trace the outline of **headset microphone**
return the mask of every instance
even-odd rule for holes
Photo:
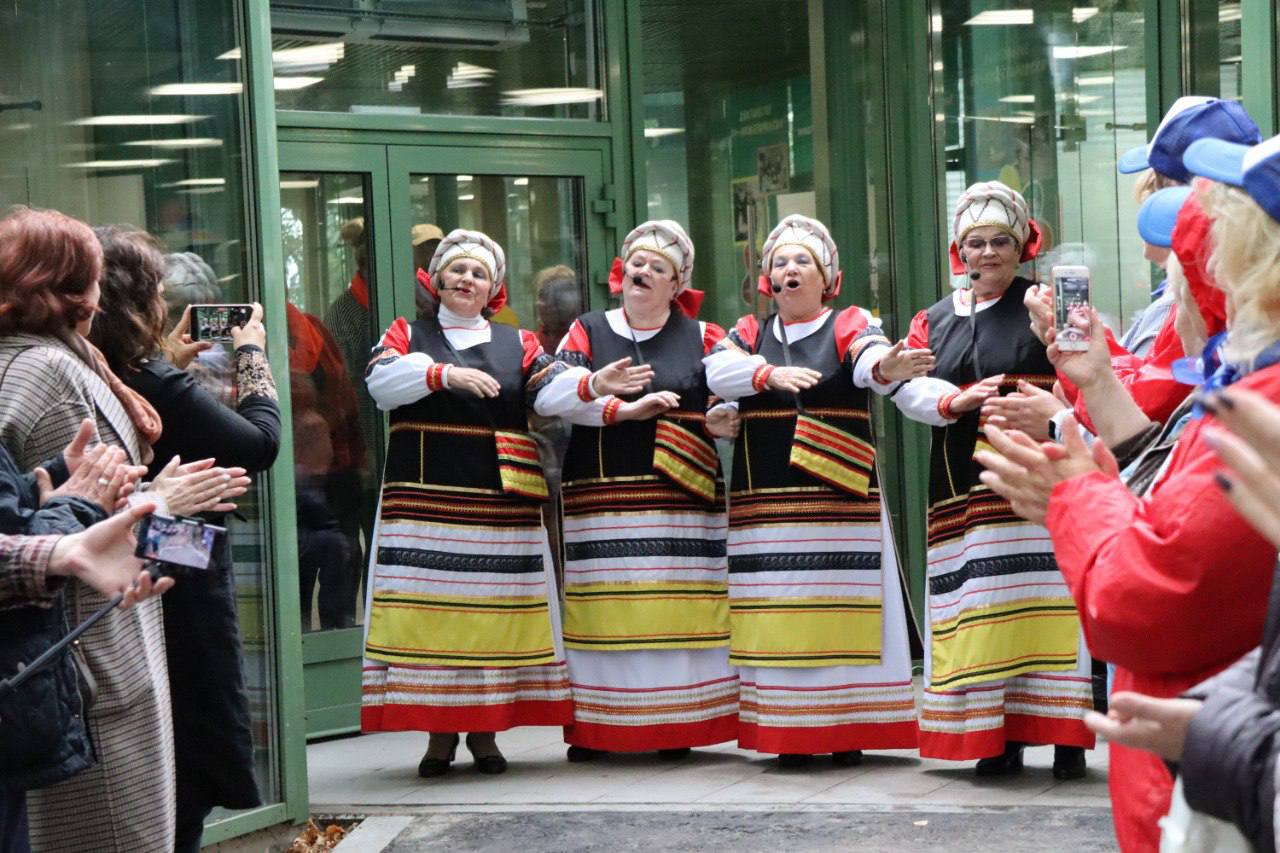
[[[969,273],[970,280],[976,281],[980,278],[981,274],[979,271],[974,271]]]
[[[782,285],[773,282],[771,286],[773,294],[777,294],[781,292],[783,288]]]

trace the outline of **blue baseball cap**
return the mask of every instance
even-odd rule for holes
[[[1276,221],[1280,223],[1280,136],[1276,136],[1253,146],[1237,144],[1218,139],[1201,139],[1189,146],[1184,156],[1184,164],[1192,173],[1223,183],[1241,188]]]
[[[1137,218],[1137,228],[1144,241],[1154,246],[1162,248],[1172,248],[1172,235],[1178,214],[1192,190],[1189,186],[1166,187],[1154,193],[1145,200],[1139,210]]]
[[[1119,172],[1127,174],[1150,168],[1160,174],[1183,183],[1190,182],[1191,176],[1183,162],[1183,154],[1194,141],[1211,138],[1247,145],[1254,145],[1262,141],[1261,131],[1241,105],[1233,101],[1200,96],[1185,96],[1176,100],[1165,115],[1149,144],[1129,150],[1120,157],[1117,166]]]

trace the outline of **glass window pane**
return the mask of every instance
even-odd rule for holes
[[[1095,304],[1116,332],[1150,302],[1151,278],[1136,225],[1134,177],[1116,173],[1117,155],[1147,141],[1143,1],[1123,0],[1101,7],[1029,4],[1017,10],[986,0],[945,0],[941,4],[941,66],[937,72],[941,124],[946,146],[945,190],[947,218],[964,189],[975,181],[1000,180],[1023,193],[1045,235],[1045,246],[1034,269],[1043,278],[1054,263],[1085,264],[1092,269]],[[952,286],[964,286],[966,277],[953,277]]]
[[[301,616],[304,631],[348,628],[362,623],[363,581],[376,504],[378,473],[381,469],[383,420],[366,389],[362,376],[377,334],[376,277],[371,261],[372,231],[370,189],[367,175],[281,172],[282,225],[289,342]]]
[[[0,71],[4,92],[0,131],[4,152],[0,175],[0,210],[16,204],[57,209],[96,225],[125,223],[145,228],[160,240],[166,253],[185,253],[173,260],[166,290],[173,322],[189,302],[246,302],[255,296],[250,287],[245,187],[248,157],[240,129],[245,126],[242,62],[224,56],[238,56],[237,25],[241,6],[232,0],[173,0],[142,5],[121,0],[15,0],[0,13]],[[239,501],[238,517],[228,518],[255,743],[257,780],[267,802],[280,801],[273,666],[275,655],[264,495],[256,487]],[[231,400],[231,352],[221,347],[202,355],[191,369],[199,382],[221,399]]]
[[[643,104],[648,217],[674,219],[686,226],[697,250],[693,285],[707,292],[702,317],[728,324],[746,312],[766,309],[755,290],[759,251],[766,235],[781,217],[790,213],[817,214],[814,174],[815,142],[809,70],[808,4],[803,0],[748,0],[732,4],[732,13],[715,17],[715,26],[707,27],[707,10],[697,4],[674,4],[660,0],[640,0]],[[767,48],[760,39],[767,30]]]
[[[581,179],[564,177],[497,175],[419,174],[411,175],[410,202],[415,227],[435,224],[444,234],[457,227],[485,232],[504,247],[507,263],[508,306],[492,319],[528,329],[539,328],[535,310],[535,281],[540,271],[562,264],[571,268],[584,286],[587,279]],[[415,267],[425,267],[431,256],[415,246]]]
[[[276,101],[278,109],[358,113],[471,115],[587,119],[604,118],[598,40],[599,25],[596,0],[383,0],[375,5],[361,0],[271,0]]]

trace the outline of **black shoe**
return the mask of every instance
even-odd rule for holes
[[[1055,779],[1065,781],[1080,779],[1086,777],[1086,767],[1085,752],[1082,747],[1074,747],[1057,745],[1054,751],[1054,759],[1052,772]]]
[[[418,768],[418,775],[423,778],[431,778],[443,775],[449,770],[452,763],[455,759],[460,736],[455,735],[447,758],[437,758],[424,754]]]
[[[813,756],[809,754],[780,754],[778,757],[778,764],[781,768],[792,769],[796,769],[806,767],[810,764]]]
[[[568,761],[572,763],[578,763],[592,761],[599,755],[603,754],[603,751],[596,750],[582,746],[570,745],[567,750],[566,756]]]
[[[493,747],[494,753],[477,754],[476,749],[472,741],[473,734],[467,734],[466,745],[473,758],[475,769],[482,774],[495,775],[505,773],[507,769],[507,762],[505,758],[497,749],[495,740]]]
[[[832,752],[832,758],[833,762],[836,766],[845,767],[855,767],[863,764],[863,754],[861,750],[849,750],[851,751]]]
[[[1000,776],[1023,770],[1023,752],[1024,744],[1016,742],[1007,742],[1003,754],[979,760],[975,768],[975,774],[980,777]]]
[[[658,751],[659,760],[673,762],[682,760],[688,757],[691,753],[691,748],[690,747],[679,748],[663,749]]]

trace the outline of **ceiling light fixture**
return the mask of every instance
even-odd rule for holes
[[[1100,10],[1099,7],[1074,7],[1072,11],[1073,22],[1077,24],[1083,23],[1098,14]]]
[[[66,167],[86,169],[114,169],[137,168],[149,168],[175,162],[173,159],[154,158],[140,159],[98,160],[66,164]]]
[[[990,26],[1029,25],[1034,23],[1034,9],[1006,9],[1004,10],[989,10],[980,13],[963,22],[967,26]]]
[[[179,149],[188,148],[201,148],[220,147],[224,144],[223,140],[215,138],[175,138],[173,139],[143,140],[125,142],[125,146],[149,146],[159,148]]]
[[[83,126],[131,126],[174,125],[194,122],[211,116],[183,114],[138,114],[134,115],[124,114],[122,115],[106,115],[86,117],[69,122],[70,125]]]
[[[237,82],[210,82],[206,83],[178,83],[155,86],[148,90],[149,94],[153,96],[193,96],[216,95],[237,95],[243,91],[243,83]]]
[[[511,90],[503,92],[502,102],[504,106],[540,106],[596,102],[604,96],[601,89],[577,87],[552,87]]]
[[[1127,49],[1127,45],[1074,46],[1060,46],[1053,46],[1053,59],[1079,59],[1112,53]]]
[[[274,79],[274,89],[277,91],[290,91],[302,89],[319,83],[323,81],[324,77],[308,76],[276,76]]]

